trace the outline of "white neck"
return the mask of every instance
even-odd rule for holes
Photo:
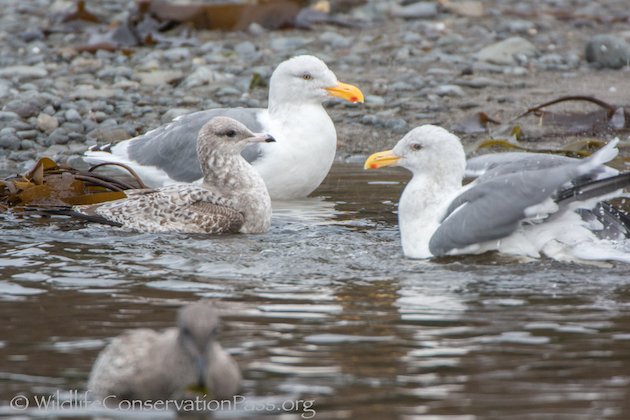
[[[427,173],[415,174],[403,192],[399,205],[399,225],[404,255],[411,258],[432,258],[429,248],[429,241],[439,226],[443,215],[451,200],[460,192],[462,176],[459,172],[459,167],[453,168],[451,164],[448,170]]]

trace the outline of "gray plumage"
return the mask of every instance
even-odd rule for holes
[[[527,214],[529,209],[557,196],[568,183],[574,183],[578,180],[593,177],[594,173],[603,171],[601,164],[615,157],[617,141],[613,141],[589,158],[582,160],[550,156],[555,159],[541,159],[537,157],[513,162],[496,167],[478,178],[472,186],[451,201],[442,219],[439,227],[432,236],[429,243],[430,252],[436,256],[448,254],[449,251],[492,240],[504,238],[514,232],[531,215]],[[525,163],[521,171],[517,171],[519,161]]]
[[[194,144],[202,126],[215,117],[222,116],[231,118],[240,122],[253,132],[262,132],[262,127],[257,118],[257,114],[263,109],[253,108],[227,108],[206,110],[180,116],[172,122],[159,127],[135,138],[129,145],[127,151],[130,158],[142,165],[158,167],[165,171],[174,181],[183,182],[193,182],[203,177],[203,175]],[[240,154],[250,163],[261,156],[260,145],[248,145]]]
[[[467,160],[466,169],[466,177],[473,178],[478,178],[483,180],[491,178],[525,171],[545,169],[574,163],[580,160],[565,156],[537,153],[515,152],[508,152],[506,153],[494,153],[477,156]],[[605,166],[596,169],[578,182],[586,182],[604,176],[610,176],[615,175],[619,172],[612,168]]]
[[[424,125],[411,130],[392,150],[376,153],[367,159],[364,167],[403,166],[414,174],[402,193],[398,212],[402,246],[406,256],[413,258],[429,258],[439,256],[478,253],[494,250],[507,254],[538,257],[542,254],[564,261],[611,260],[630,263],[630,255],[616,245],[624,245],[630,219],[604,204],[597,206],[603,200],[624,195],[623,189],[630,185],[630,173],[610,176],[601,175],[614,170],[604,168],[604,164],[615,158],[618,153],[618,139],[611,140],[608,144],[586,159],[547,159],[536,156],[526,158],[527,163],[518,170],[518,160],[508,161],[502,157],[497,160],[499,164],[466,186],[461,186],[467,168],[464,150],[458,137],[438,126]],[[604,241],[599,238],[623,240],[620,244]]]
[[[75,211],[87,216],[95,215],[129,229],[146,232],[178,232],[218,234],[239,232],[250,233],[260,233],[268,230],[271,222],[271,202],[262,178],[239,154],[246,145],[274,141],[270,135],[256,135],[239,122],[228,117],[215,117],[204,125],[199,131],[196,150],[204,169],[204,177],[201,185],[185,184],[176,184],[154,189],[132,190],[125,191],[126,199],[95,205],[74,207]]]
[[[84,159],[91,164],[109,162],[125,164],[131,168],[151,187],[158,187],[178,182],[196,182],[203,176],[194,145],[195,138],[201,126],[213,117],[226,116],[238,120],[251,130],[267,132],[274,136],[277,142],[271,145],[254,145],[242,150],[242,156],[261,174],[271,198],[283,200],[306,197],[318,187],[326,176],[334,160],[337,147],[335,126],[321,103],[333,96],[351,102],[363,102],[363,94],[354,86],[340,82],[324,62],[313,56],[303,55],[294,57],[279,64],[269,79],[269,94],[267,108],[239,108],[206,110],[182,116],[171,122],[135,138],[122,141],[112,146],[91,147],[84,155]]]
[[[88,389],[95,400],[113,396],[106,401],[113,403],[122,400],[164,400],[182,398],[190,394],[190,388],[206,387],[208,391],[207,399],[220,399],[229,398],[238,392],[241,375],[237,365],[216,340],[219,326],[219,319],[214,303],[207,301],[200,301],[186,306],[178,312],[177,327],[158,331],[147,329],[130,330],[113,339],[99,355],[92,368],[88,382]]]

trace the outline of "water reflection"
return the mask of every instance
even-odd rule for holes
[[[427,263],[402,259],[396,224],[395,203],[407,176],[395,170],[376,180],[356,166],[338,166],[315,198],[289,203],[276,203],[272,230],[268,234],[210,238],[202,236],[137,234],[72,221],[22,220],[3,215],[0,243],[0,306],[0,414],[15,415],[6,404],[20,392],[30,397],[84,389],[91,364],[108,339],[129,328],[171,326],[178,306],[200,297],[218,298],[225,323],[220,342],[236,357],[244,373],[243,394],[255,402],[313,399],[320,418],[413,418],[459,416],[466,418],[626,418],[630,413],[626,400],[629,378],[630,322],[628,277],[626,267],[596,268],[545,261],[525,263],[493,256],[450,259]],[[102,416],[102,411],[73,411],[76,416]],[[301,418],[298,411],[288,418]]]

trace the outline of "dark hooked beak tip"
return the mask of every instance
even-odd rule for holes
[[[276,142],[275,138],[273,136],[269,135],[267,135],[267,138],[265,140],[266,143]]]

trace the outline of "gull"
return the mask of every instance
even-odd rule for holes
[[[99,355],[92,368],[88,382],[88,389],[95,399],[105,399],[114,401],[129,400],[167,400],[186,396],[186,391],[201,390],[208,393],[210,399],[228,399],[238,392],[241,376],[237,364],[223,348],[217,340],[219,318],[214,304],[210,301],[200,301],[187,305],[178,311],[177,327],[157,331],[145,328],[126,331],[113,339]]]
[[[126,198],[94,205],[74,206],[70,214],[92,221],[110,224],[141,232],[173,232],[219,234],[228,233],[263,233],[269,229],[271,222],[271,200],[260,175],[240,154],[246,145],[274,142],[274,138],[267,134],[254,134],[241,123],[228,117],[214,117],[202,127],[197,136],[196,148],[204,175],[201,184],[173,184],[154,189],[125,190]]]
[[[602,201],[620,195],[623,188],[630,184],[630,173],[597,178],[591,175],[604,172],[603,165],[618,155],[617,138],[586,159],[566,161],[555,165],[540,165],[530,162],[519,170],[513,166],[508,170],[499,166],[466,186],[462,186],[466,168],[465,153],[459,138],[440,126],[424,125],[414,129],[404,136],[392,150],[372,154],[365,162],[365,169],[374,169],[387,166],[400,166],[412,171],[412,178],[404,190],[399,203],[399,225],[403,250],[407,257],[421,259],[450,255],[476,254],[494,250],[506,254],[538,258],[543,255],[562,261],[612,260],[630,262],[630,255],[611,241],[599,238],[596,231],[605,229],[605,219],[589,220],[581,215],[581,209],[591,210]],[[630,233],[630,219],[620,213],[616,222],[624,228],[623,233]]]
[[[272,199],[291,199],[305,197],[318,187],[329,171],[336,153],[336,131],[333,123],[321,103],[332,96],[352,102],[363,102],[364,96],[357,87],[338,81],[335,75],[322,60],[313,56],[300,55],[283,62],[277,66],[270,79],[267,109],[253,108],[225,108],[205,110],[181,116],[171,122],[132,139],[123,141],[113,146],[109,145],[92,148],[85,153],[84,159],[90,163],[114,162],[126,164],[135,170],[147,185],[155,187],[178,182],[190,183],[200,180],[202,175],[194,144],[199,129],[210,119],[217,116],[226,116],[236,119],[253,131],[270,133],[276,140],[276,144],[252,145],[243,151],[244,158],[253,165],[263,178]]]

